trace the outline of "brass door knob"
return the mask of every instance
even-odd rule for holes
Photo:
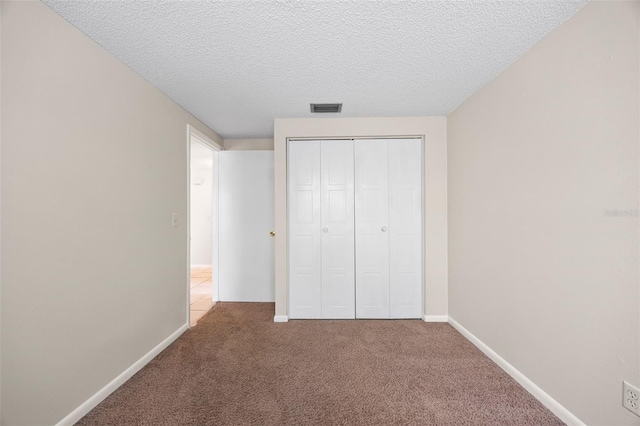
[[[270,231],[269,234],[269,235],[273,237],[277,234],[273,231]]]

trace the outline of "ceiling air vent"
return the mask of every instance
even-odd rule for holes
[[[342,108],[342,103],[336,103],[316,104],[310,104],[311,113],[340,113]]]

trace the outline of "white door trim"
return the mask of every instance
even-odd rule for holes
[[[219,252],[218,243],[218,204],[217,199],[218,191],[218,173],[219,167],[217,154],[224,149],[224,148],[191,125],[187,124],[186,146],[187,150],[187,211],[185,220],[187,231],[187,239],[186,243],[187,255],[186,298],[186,325],[190,328],[190,271],[191,265],[190,240],[191,228],[190,217],[191,213],[190,209],[191,199],[191,143],[193,138],[210,148],[214,152],[213,177],[213,192],[215,196],[212,215],[212,227],[213,231],[212,246],[212,275],[213,297],[214,302],[219,299],[219,295],[218,286],[219,282],[218,271],[218,256]]]
[[[193,136],[197,138],[201,142],[209,146],[212,150],[216,151],[220,151],[224,150],[224,147],[220,145],[207,136],[196,128],[188,124],[187,125],[187,130],[190,143],[190,137]]]

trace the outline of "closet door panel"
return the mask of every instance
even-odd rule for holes
[[[390,314],[389,307],[389,228],[388,205],[389,196],[388,177],[388,156],[386,140],[356,140],[355,145],[355,206],[356,240],[356,318],[388,318]]]
[[[389,140],[389,184],[390,202],[389,209],[390,309],[390,318],[420,318],[422,313],[422,178],[422,141],[417,139]]]
[[[322,228],[322,318],[333,319],[344,319],[355,318],[355,281],[354,258],[354,164],[353,141],[349,140],[321,141],[321,206]]]
[[[321,318],[321,293],[322,289],[321,252],[321,215],[320,200],[321,196],[320,179],[320,141],[296,141],[289,143],[288,149],[289,163],[288,169],[289,179],[289,288],[289,315],[292,319],[299,318]]]

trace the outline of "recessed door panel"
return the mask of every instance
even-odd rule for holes
[[[360,280],[358,282],[358,289],[360,292],[360,298],[358,302],[361,309],[381,309],[384,305],[388,304],[387,287],[382,281],[384,277],[378,271],[364,273]]]
[[[395,284],[398,290],[397,293],[397,300],[395,300],[395,308],[394,306],[391,311],[395,311],[399,308],[409,308],[415,305],[415,301],[420,299],[421,295],[420,288],[414,284],[419,277],[414,272],[401,272],[396,275],[395,280]]]
[[[321,310],[322,275],[321,266],[321,221],[320,198],[320,141],[297,141],[289,143],[288,150],[289,162],[288,166],[289,182],[289,271],[289,315],[292,319],[301,318],[321,318]]]
[[[355,145],[355,213],[356,235],[356,318],[389,318],[389,236],[388,199],[389,195],[388,180],[388,157],[386,140],[356,140]]]
[[[292,244],[296,247],[296,251],[293,254],[294,262],[298,268],[309,269],[313,269],[315,260],[313,256],[317,256],[317,252],[314,252],[314,235],[303,235],[299,234],[292,238]]]
[[[354,283],[355,279],[354,262],[354,212],[353,141],[349,140],[321,141],[321,206],[322,228],[322,318],[345,319],[355,317]]]
[[[295,276],[296,285],[297,289],[296,294],[296,309],[301,310],[307,310],[312,311],[317,303],[317,300],[314,296],[314,291],[316,286],[314,274],[312,272],[306,273],[299,271]],[[298,317],[294,315],[294,317]]]
[[[295,220],[300,223],[313,223],[313,195],[314,195],[312,190],[298,190],[292,198],[294,201],[295,206],[294,210],[295,214]]]
[[[390,318],[420,318],[422,313],[422,166],[422,141],[417,139],[399,140],[389,140],[389,191],[390,195],[389,216],[389,245],[390,273],[389,277],[390,291]]]
[[[349,319],[354,317],[348,315],[341,316],[338,314],[342,311],[350,312],[354,309],[353,304],[353,298],[344,298],[344,289],[353,286],[353,276],[348,273],[343,273],[335,272],[330,274],[327,278],[323,280],[323,285],[327,287],[323,289],[323,295],[324,299],[331,303],[326,314],[323,318],[327,319],[331,318],[344,319]]]
[[[329,235],[325,237],[327,249],[325,262],[335,268],[350,268],[351,262],[350,256],[353,251],[351,247],[351,239],[343,235]]]
[[[332,223],[344,223],[347,219],[347,202],[346,198],[348,194],[346,190],[341,189],[339,190],[329,190],[329,214],[327,222]]]

